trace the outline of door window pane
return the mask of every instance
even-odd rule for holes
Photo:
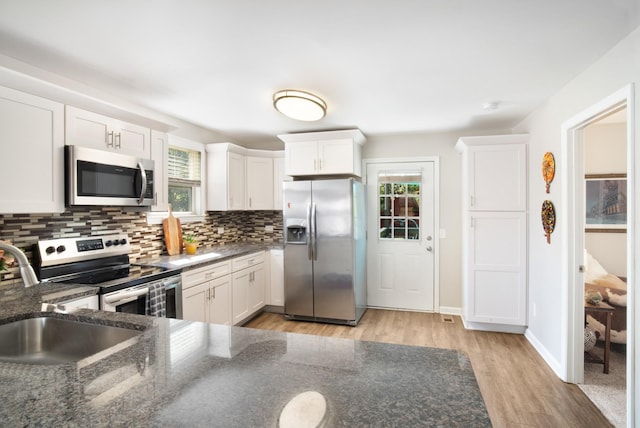
[[[378,213],[380,228],[379,239],[408,240],[420,240],[420,202],[421,172],[390,171],[378,173],[379,207]]]

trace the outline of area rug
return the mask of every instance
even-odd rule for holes
[[[584,384],[578,385],[588,397],[601,411],[606,418],[616,427],[626,428],[626,353],[623,347],[615,347],[611,349],[610,359],[609,374],[603,374],[603,366],[599,364],[585,363],[584,376]],[[603,350],[600,346],[593,350],[598,355],[603,355]]]

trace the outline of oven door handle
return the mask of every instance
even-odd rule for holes
[[[104,295],[104,301],[109,304],[119,303],[125,300],[129,299],[136,298],[142,295],[148,294],[149,290],[148,288],[139,289],[126,293],[117,293],[113,295]]]

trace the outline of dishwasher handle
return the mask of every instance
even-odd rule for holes
[[[104,301],[109,304],[119,304],[128,302],[137,298],[142,295],[145,295],[149,293],[149,288],[145,288],[137,289],[129,292],[123,293],[117,293],[110,295],[104,295]]]

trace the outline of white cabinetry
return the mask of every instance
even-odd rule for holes
[[[3,148],[0,165],[0,181],[3,185],[0,195],[0,213],[51,213],[64,211],[64,106],[56,102],[0,86],[0,139]]]
[[[207,210],[214,211],[241,210],[273,210],[276,201],[275,192],[281,192],[281,184],[276,188],[274,169],[274,159],[280,152],[248,149],[229,143],[214,143],[207,145]]]
[[[233,325],[239,324],[261,309],[265,306],[265,270],[264,266],[265,252],[262,251],[233,259],[232,264],[233,276],[232,307]]]
[[[459,139],[456,148],[463,153],[463,318],[466,328],[510,332],[523,332],[527,322],[526,312],[527,304],[527,147],[528,136],[524,135],[505,135],[501,136],[467,137]]]
[[[284,306],[284,266],[283,249],[270,249],[269,292],[269,298],[267,303],[272,306]]]
[[[249,210],[272,210],[274,201],[273,197],[274,193],[274,189],[272,177],[274,176],[273,159],[269,157],[262,157],[248,156],[245,158],[246,174],[246,194],[245,207]]]
[[[78,309],[90,309],[99,310],[99,297],[96,295],[88,296],[60,303],[64,306],[65,311],[70,311]]]
[[[291,177],[285,174],[285,163],[284,152],[280,152],[276,152],[276,156],[273,160],[274,181],[273,186],[274,191],[273,192],[274,197],[273,202],[273,210],[283,210],[283,182],[287,181],[291,181]]]
[[[285,173],[290,176],[341,175],[361,176],[361,147],[366,140],[363,134],[358,129],[352,130],[332,131],[278,135],[280,139],[285,142]]]
[[[154,162],[154,204],[151,209],[154,211],[167,211],[168,207],[168,134],[152,130],[151,133],[151,158]]]
[[[232,321],[231,314],[231,261],[226,261],[187,271],[182,273],[183,301],[183,319],[188,320],[230,325]]]
[[[151,158],[151,139],[150,128],[126,122],[70,106],[66,106],[65,132],[66,144],[82,146],[105,150],[115,151],[121,153],[148,159]]]

